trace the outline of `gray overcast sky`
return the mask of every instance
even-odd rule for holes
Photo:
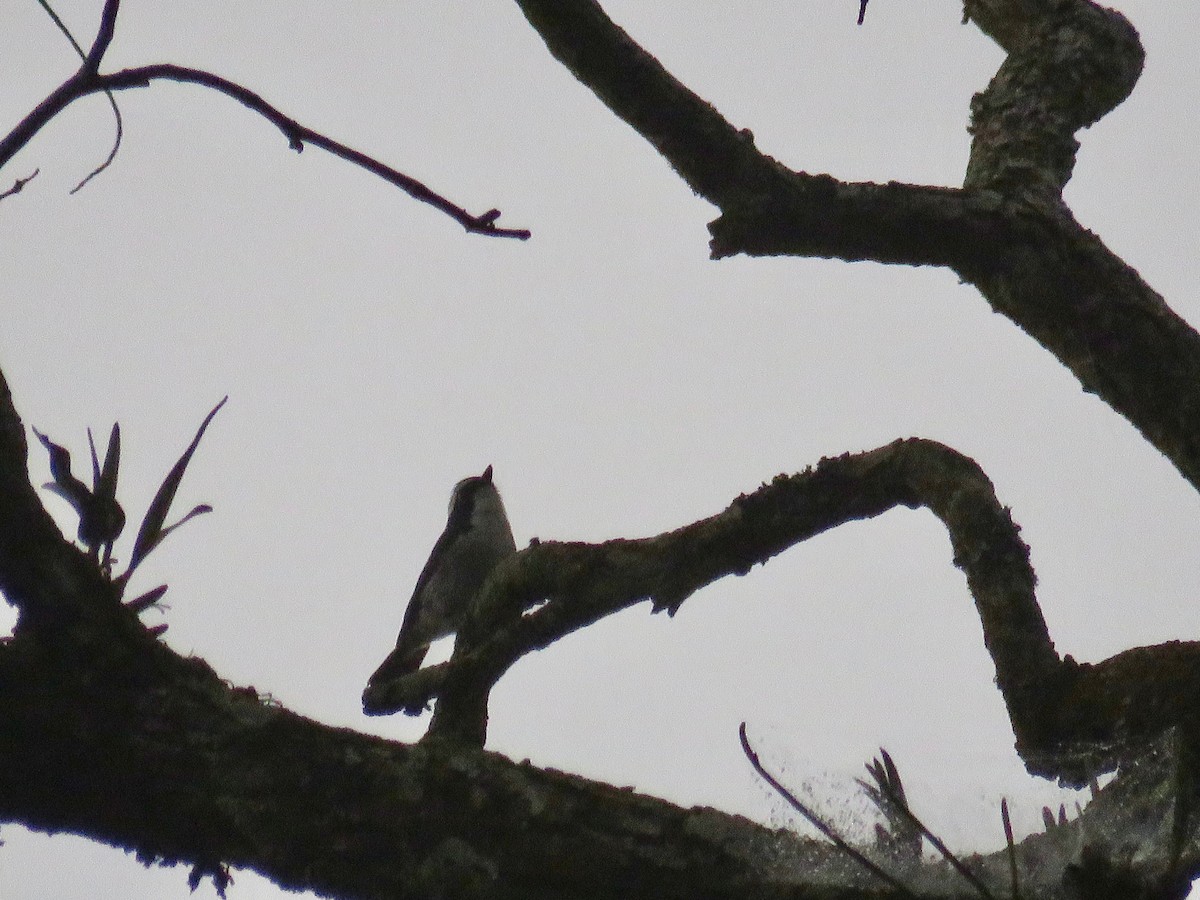
[[[0,174],[1,188],[41,168],[24,192],[1,202],[0,360],[23,418],[80,452],[87,427],[123,426],[122,501],[135,518],[208,409],[229,393],[185,480],[179,503],[212,502],[217,511],[180,531],[141,570],[134,589],[169,581],[166,641],[313,718],[408,741],[425,722],[362,717],[359,691],[392,642],[413,583],[442,525],[451,485],[493,463],[519,545],[533,537],[588,540],[649,535],[713,513],[774,474],[913,434],[938,439],[976,458],[1032,544],[1044,612],[1059,650],[1085,660],[1200,632],[1199,497],[1151,446],[1028,338],[946,271],[793,259],[708,261],[705,224],[714,215],[648,146],[555,63],[512,2],[125,2],[105,69],[165,60],[205,68],[241,82],[301,121],[395,166],[476,212],[499,206],[503,224],[534,230],[528,244],[465,236],[455,223],[313,147],[297,157],[270,125],[219,94],[167,83],[120,95],[126,138],[114,166],[73,197],[66,192],[108,153],[114,124],[103,97],[75,104]],[[769,764],[836,805],[880,744],[896,757],[917,811],[955,846],[992,849],[1002,842],[997,802],[1007,794],[1019,827],[1032,830],[1054,788],[1023,775],[969,594],[940,525],[926,512],[899,511],[819,537],[750,574],[704,590],[671,621],[637,606],[520,663],[494,692],[489,748],[690,804],[710,804],[772,822],[788,821],[742,760],[735,728],[744,719]],[[605,8],[668,67],[789,167],[851,179],[960,185],[968,151],[967,107],[1002,58],[953,3],[874,1],[857,29],[857,2],[618,2]],[[1196,290],[1196,3],[1117,2],[1141,32],[1149,59],[1133,97],[1088,132],[1067,197],[1078,215],[1193,323],[1200,321]],[[185,869],[146,871],[119,850],[2,828],[0,898],[188,898]],[[6,0],[0,8],[0,128],[7,130],[78,64],[35,0]],[[83,44],[90,43],[101,2],[63,1],[56,6]],[[283,897],[261,878],[241,873],[231,898]],[[47,479],[46,459],[34,449],[34,478]]]

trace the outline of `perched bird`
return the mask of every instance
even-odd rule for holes
[[[447,523],[419,577],[406,611],[395,648],[368,681],[368,689],[419,669],[431,642],[455,632],[461,624],[474,597],[496,565],[517,550],[502,500],[492,480],[493,469],[490,464],[481,475],[462,479],[454,488],[450,499]]]

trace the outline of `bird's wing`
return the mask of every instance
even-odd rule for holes
[[[406,636],[416,628],[421,614],[421,597],[426,587],[433,576],[439,560],[443,560],[450,545],[458,536],[469,528],[469,516],[457,516],[452,513],[445,528],[439,537],[417,580],[413,593],[406,609],[397,641],[397,647],[402,646]]]

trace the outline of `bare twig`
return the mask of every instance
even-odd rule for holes
[[[877,865],[841,837],[836,830],[810,809],[768,772],[749,743],[746,730],[746,722],[739,725],[739,736],[743,752],[756,772],[799,813],[833,843],[837,848],[872,874],[905,896],[916,900],[915,896],[905,884]]]
[[[417,200],[435,207],[460,223],[468,232],[500,237],[527,239],[531,233],[526,229],[508,229],[495,226],[501,212],[493,209],[477,216],[454,204],[419,181],[367,155],[299,123],[276,108],[259,95],[236,83],[210,72],[169,64],[158,64],[119,71],[99,78],[99,88],[114,90],[147,86],[154,80],[167,80],[204,86],[229,96],[274,124],[286,137],[291,149],[301,153],[306,142],[320,147],[333,155],[368,171],[401,189]]]
[[[117,0],[109,0],[103,11],[98,35],[90,51],[86,55],[82,48],[61,19],[46,0],[39,0],[39,3],[76,51],[83,63],[83,71],[95,75],[101,58],[113,38],[118,4]],[[121,113],[110,90],[104,91],[113,111],[116,124],[116,133],[114,143],[106,159],[68,193],[75,194],[91,180],[110,166],[119,150],[123,135],[123,125]]]
[[[75,49],[81,60],[86,62],[87,56],[80,45],[71,33],[61,18],[46,0],[38,0],[39,4]]]
[[[1010,867],[1011,881],[1011,891],[1013,900],[1020,900],[1018,870],[1013,831],[1009,814],[1006,798],[1001,799],[1001,813],[1002,823],[1006,840],[1007,850]]]
[[[170,64],[158,64],[124,70],[101,76],[96,68],[112,37],[118,6],[117,0],[108,0],[102,16],[100,31],[80,70],[49,95],[7,135],[0,140],[0,168],[4,165],[64,108],[76,99],[101,91],[111,96],[114,91],[147,86],[154,80],[169,80],[200,85],[226,94],[267,119],[282,131],[293,150],[302,151],[305,144],[310,143],[387,181],[421,202],[432,206],[459,222],[468,233],[525,240],[530,237],[530,230],[497,227],[500,211],[492,208],[479,215],[474,215],[431,189],[421,182],[365,154],[310,128],[287,116],[251,90],[213,73]],[[75,191],[110,163],[116,151],[115,147],[109,159],[79,185]],[[62,30],[70,35],[44,0],[39,0]],[[122,131],[118,113],[118,147]],[[82,56],[82,50],[72,37],[72,43]]]
[[[115,27],[119,4],[119,0],[106,0],[96,37],[84,60],[84,66],[87,71],[95,75],[98,71],[99,65],[115,34]]]
[[[26,184],[39,174],[40,169],[35,169],[33,173],[25,178],[18,178],[10,189],[0,193],[0,200],[15,194],[20,193]]]
[[[116,133],[113,146],[105,160],[73,188],[69,193],[73,194],[79,191],[91,180],[109,167],[114,160],[120,147],[123,135],[123,125],[121,113],[110,91],[105,91],[114,114],[116,125]]]
[[[896,787],[900,782],[893,764],[890,768],[894,777],[877,778],[880,793],[890,801],[891,808],[918,830],[924,837],[930,841],[943,857],[964,879],[968,881],[985,900],[994,900],[993,895],[977,876],[916,816],[908,805],[903,795],[896,792]]]

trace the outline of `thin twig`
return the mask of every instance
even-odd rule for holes
[[[106,0],[102,13],[96,37],[84,60],[85,68],[94,75],[98,72],[99,64],[112,41],[115,33],[115,27],[119,4],[119,0]]]
[[[100,60],[113,37],[118,6],[118,0],[108,0],[103,11],[97,37],[87,55],[61,19],[46,0],[37,0],[76,51],[83,63],[82,71],[94,76],[97,72]],[[123,135],[123,124],[121,115],[112,92],[106,89],[104,92],[112,108],[116,123],[116,134],[114,143],[106,159],[68,193],[75,194],[91,180],[110,166],[119,150]]]
[[[18,178],[10,189],[0,193],[0,200],[20,192],[28,182],[38,175],[40,169],[35,169],[31,175],[25,178]]]
[[[84,187],[87,183],[110,166],[119,151],[123,135],[123,123],[121,113],[111,92],[106,90],[105,93],[109,101],[114,114],[116,125],[116,133],[114,143],[106,159],[73,188],[68,193],[74,194]]]
[[[966,880],[970,883],[985,900],[995,900],[992,894],[979,878],[962,862],[949,849],[911,810],[905,803],[899,802],[888,785],[881,785],[881,790],[893,800],[894,807],[919,830],[925,838],[929,840],[950,865]]]
[[[86,61],[87,56],[80,45],[73,36],[62,20],[46,0],[38,0],[39,4],[75,49],[81,60]]]
[[[1018,870],[1013,831],[1009,814],[1006,798],[1001,799],[1001,813],[1002,823],[1005,835],[1010,866],[1012,900],[1021,900],[1019,885]]]
[[[827,823],[805,805],[767,771],[748,741],[745,721],[739,727],[739,736],[743,752],[757,773],[798,812],[824,835],[832,841],[837,848],[870,872],[906,897],[916,899],[915,895],[909,890],[905,884],[877,865],[846,841]]]
[[[418,201],[432,206],[459,222],[467,232],[486,236],[529,239],[530,230],[497,227],[500,211],[493,208],[479,215],[473,215],[408,175],[305,126],[285,115],[249,89],[209,72],[170,64],[159,64],[129,69],[102,76],[95,70],[113,35],[119,0],[107,0],[102,16],[99,33],[90,51],[85,55],[45,0],[38,0],[84,58],[83,68],[55,90],[0,140],[0,168],[4,165],[64,108],[76,99],[98,91],[106,92],[116,112],[112,91],[148,86],[155,78],[197,84],[224,93],[266,118],[282,131],[293,150],[302,151],[305,143],[310,143],[397,186]],[[75,188],[77,190],[112,161],[116,151],[115,147],[109,159]],[[122,127],[118,111],[117,147],[120,142]]]
[[[269,120],[283,132],[291,148],[300,151],[306,142],[319,146],[334,155],[366,170],[403,190],[415,199],[438,209],[460,223],[468,233],[525,240],[532,236],[529,230],[496,227],[500,212],[494,208],[476,216],[433,191],[422,183],[375,159],[309,128],[286,116],[258,95],[244,87],[212,73],[169,64],[160,64],[125,70],[107,75],[91,75],[81,70],[61,85],[47,97],[7,135],[0,139],[0,168],[64,108],[76,99],[98,91],[112,91],[148,86],[152,80],[159,79],[198,84],[226,94]]]
[[[460,223],[468,232],[500,237],[509,237],[524,240],[530,237],[530,230],[499,228],[495,224],[501,213],[493,208],[477,217],[436,193],[419,181],[367,155],[299,123],[247,88],[213,73],[172,64],[156,64],[121,71],[98,77],[96,89],[116,90],[148,86],[151,81],[160,79],[201,85],[225,94],[270,121],[285,135],[291,149],[301,152],[307,143],[320,147],[335,156],[360,167],[398,187],[417,200],[435,207]]]

